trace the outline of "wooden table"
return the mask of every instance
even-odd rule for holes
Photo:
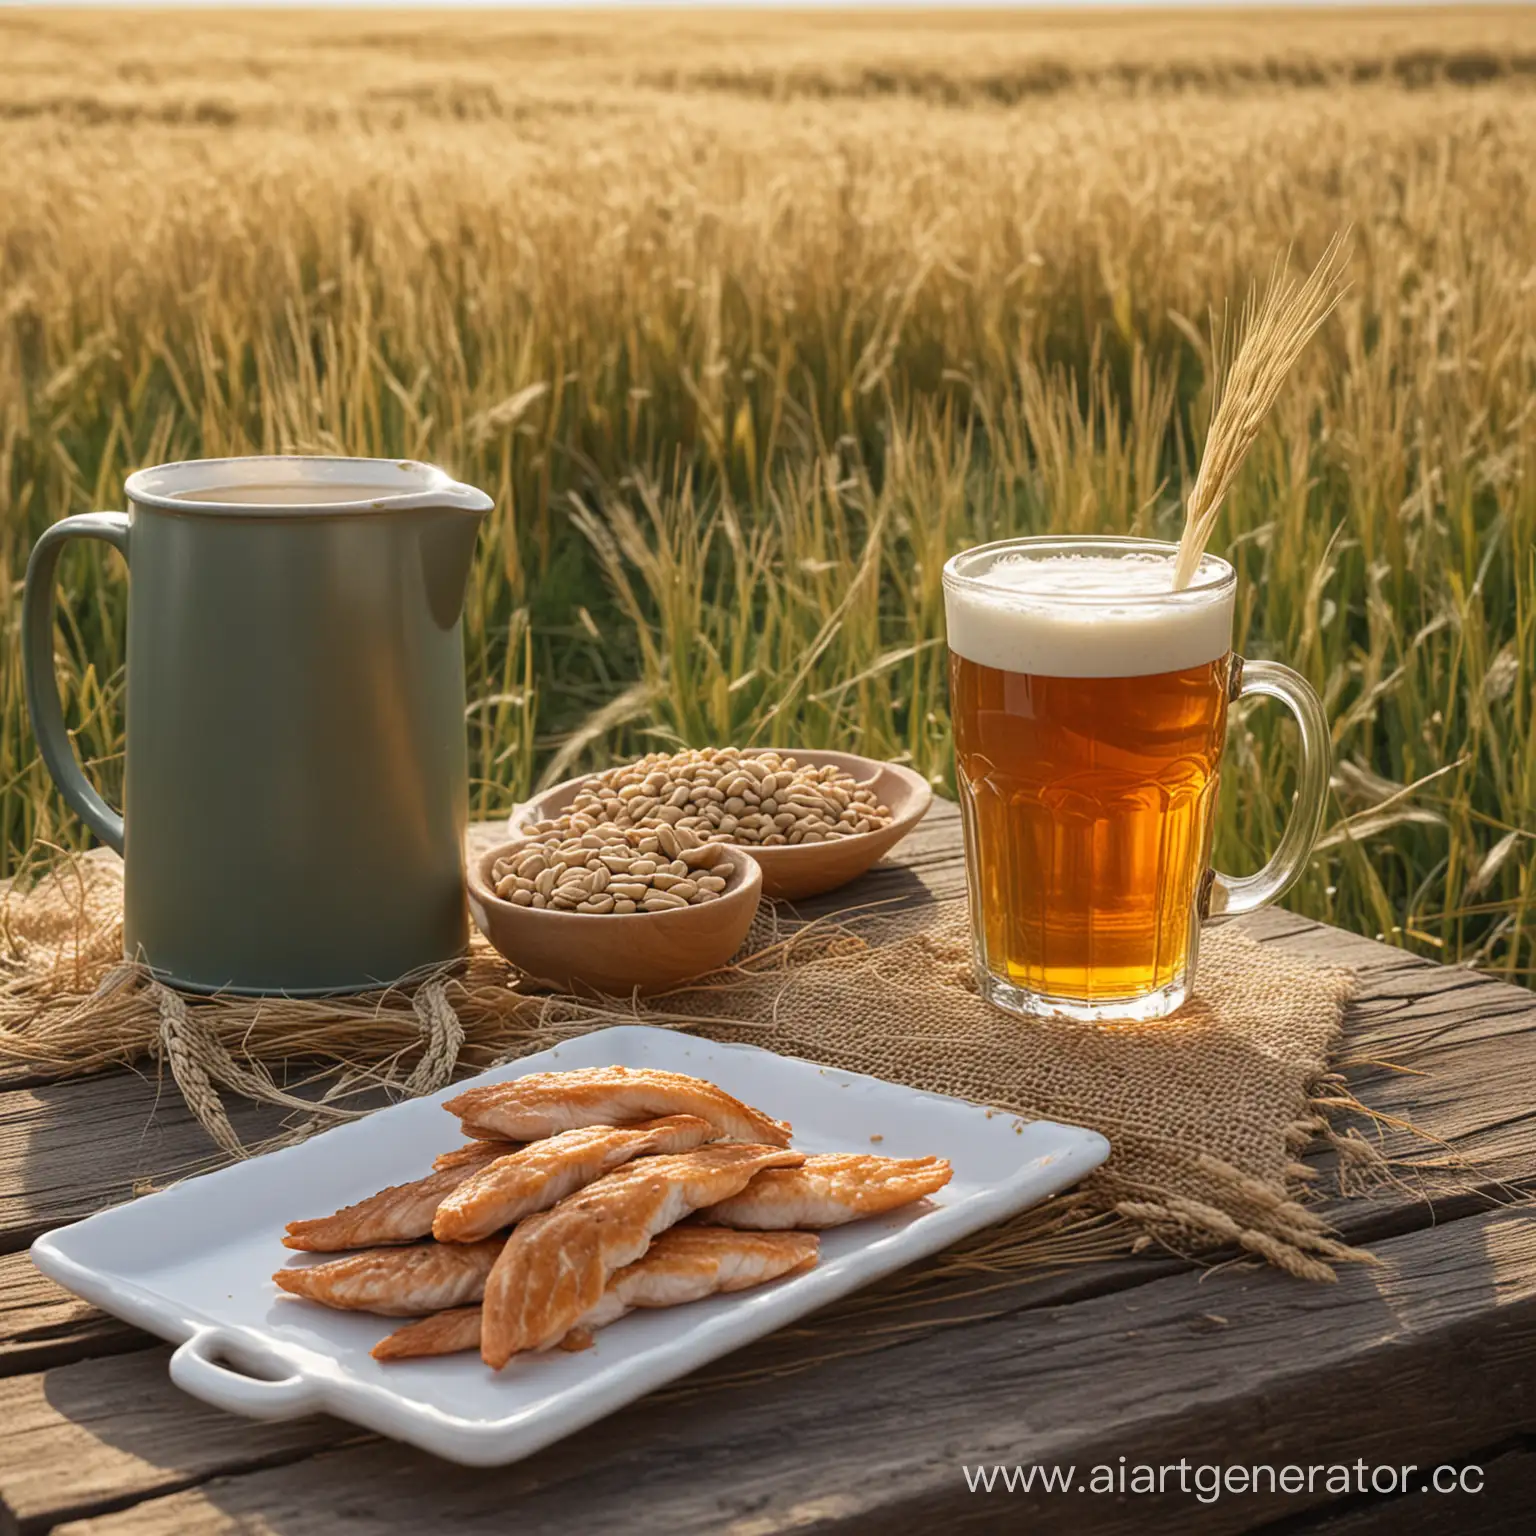
[[[1041,1530],[1231,1532],[1281,1520],[1286,1533],[1523,1531],[1536,1485],[1536,1220],[1514,1204],[1536,1175],[1536,999],[1524,991],[1276,911],[1249,925],[1264,942],[1356,965],[1366,979],[1349,1035],[1350,1082],[1373,1109],[1412,1120],[1480,1170],[1458,1194],[1425,1199],[1413,1177],[1330,1209],[1346,1239],[1375,1248],[1380,1267],[1351,1266],[1332,1287],[1245,1266],[1200,1270],[1165,1255],[1101,1262],[901,1316],[836,1359],[791,1334],[764,1341],[516,1466],[492,1473],[463,1470],[325,1418],[261,1425],[207,1409],[169,1384],[166,1346],[75,1301],[31,1270],[24,1248],[41,1231],[92,1212],[207,1153],[207,1141],[180,1102],[133,1073],[0,1090],[0,1531],[146,1536],[240,1530],[318,1536],[339,1532],[697,1532]],[[1409,1493],[1332,1495],[1319,1472],[1312,1492],[1196,1497],[1167,1473],[1163,1494],[969,1493],[962,1467],[998,1463],[1120,1467],[1141,1463],[1205,1465],[1478,1465],[1483,1493]],[[839,897],[960,900],[964,880],[954,809],[940,806],[891,862]],[[1372,1063],[1379,1032],[1390,1025],[1398,1044],[1395,1071]]]

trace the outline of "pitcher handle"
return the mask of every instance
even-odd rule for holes
[[[95,512],[68,517],[50,526],[37,541],[29,559],[23,596],[22,633],[25,690],[32,727],[42,758],[62,796],[102,842],[121,855],[124,844],[123,817],[111,808],[87,780],[77,760],[63,716],[53,664],[55,572],[64,544],[72,537],[95,537],[113,546],[127,561],[131,519],[120,512]]]
[[[1244,877],[1228,877],[1213,868],[1207,872],[1200,907],[1200,917],[1217,922],[1251,912],[1278,899],[1299,877],[1316,843],[1324,817],[1331,764],[1330,734],[1323,705],[1306,680],[1289,668],[1271,661],[1247,661],[1234,655],[1228,695],[1233,700],[1252,695],[1268,696],[1283,702],[1295,718],[1300,731],[1300,757],[1294,807],[1272,857],[1257,873]]]

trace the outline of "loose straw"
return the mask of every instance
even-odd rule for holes
[[[1341,299],[1346,287],[1343,278],[1349,255],[1349,231],[1335,235],[1305,283],[1297,285],[1287,273],[1285,257],[1277,258],[1261,300],[1256,304],[1251,290],[1243,309],[1238,352],[1228,370],[1217,363],[1216,404],[1195,484],[1187,501],[1186,518],[1175,567],[1174,590],[1186,589],[1195,573],[1225,498],[1284,381],[1307,344]]]

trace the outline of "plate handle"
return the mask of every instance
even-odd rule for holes
[[[171,1379],[178,1388],[220,1409],[257,1419],[287,1419],[319,1411],[321,1406],[313,1385],[285,1359],[245,1338],[222,1329],[209,1327],[200,1329],[173,1352],[169,1369]],[[281,1372],[276,1379],[252,1375],[225,1365],[219,1356],[251,1371]]]

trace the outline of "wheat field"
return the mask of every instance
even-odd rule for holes
[[[58,516],[119,503],[125,473],[166,459],[269,450],[434,458],[496,496],[471,583],[466,624],[474,810],[489,815],[541,780],[663,743],[805,743],[903,758],[951,786],[939,567],[956,548],[1016,531],[1127,529],[1175,537],[1211,408],[1211,320],[1289,249],[1298,268],[1352,224],[1351,289],[1292,379],[1223,511],[1213,543],[1240,568],[1239,647],[1301,669],[1327,700],[1338,761],[1330,826],[1292,905],[1414,950],[1527,980],[1536,954],[1536,13],[1464,8],[1443,12],[839,15],[0,12],[0,874],[82,838],[43,773],[25,721],[17,629],[20,580],[32,538]],[[56,672],[79,749],[109,794],[121,783],[124,577],[114,557],[84,548],[66,562]],[[1278,712],[1260,704],[1234,722],[1220,816],[1219,857],[1234,872],[1256,867],[1285,815],[1293,740]]]

